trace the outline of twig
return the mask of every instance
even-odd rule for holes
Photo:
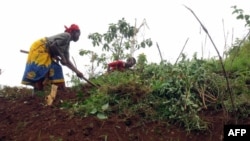
[[[163,59],[159,46],[157,42],[156,43],[160,56],[161,60],[162,63]]]
[[[77,68],[76,63],[73,56],[72,55],[72,59],[76,68]]]
[[[176,60],[175,65],[177,63],[181,55],[182,54],[185,47],[189,39],[190,38],[187,38],[183,47],[177,59]]]
[[[212,39],[210,35],[205,27],[196,15],[190,8],[184,5],[195,17],[200,24],[202,28],[208,36],[214,47],[219,57],[220,62],[223,70],[223,73],[225,77],[227,83],[227,87],[229,92],[232,105],[232,106],[235,111],[234,99],[233,101],[232,93],[229,83],[228,77],[226,72],[225,69],[222,59],[222,58],[217,48]]]
[[[226,45],[227,41],[227,37],[229,36],[226,36],[225,29],[224,20],[222,19],[223,30],[225,43],[224,44],[224,51],[228,50],[227,49],[227,43]],[[224,57],[225,53],[226,52],[223,52],[223,58],[226,58]]]

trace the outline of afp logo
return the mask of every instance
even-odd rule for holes
[[[243,141],[250,141],[250,125],[224,125],[224,141],[231,141],[232,139],[234,140],[238,139],[236,140]]]

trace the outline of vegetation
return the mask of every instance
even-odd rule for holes
[[[249,52],[249,39],[243,40],[241,44],[236,44],[226,52],[228,57],[221,60],[225,66],[226,73],[230,74],[228,79],[229,85],[233,95],[233,100],[235,107],[230,99],[226,80],[219,60],[211,59],[198,59],[195,53],[192,59],[186,58],[185,54],[182,54],[181,59],[178,63],[174,64],[163,62],[159,64],[154,63],[148,64],[146,56],[142,54],[137,58],[138,62],[134,70],[129,70],[125,72],[115,72],[93,78],[92,82],[100,85],[99,89],[93,88],[89,96],[85,99],[79,98],[78,102],[65,105],[70,105],[69,109],[82,116],[95,115],[101,119],[107,118],[112,114],[123,114],[127,117],[139,116],[145,120],[150,121],[165,120],[172,124],[178,124],[189,130],[206,130],[208,127],[207,123],[200,118],[199,114],[202,110],[211,109],[217,110],[222,108],[226,112],[233,114],[239,118],[246,118],[250,113],[249,107],[250,105],[249,101],[250,95],[248,86],[249,68],[248,62]],[[104,46],[102,47],[105,49],[110,46]],[[84,93],[80,92],[84,97]],[[95,34],[92,34],[92,39]]]
[[[79,116],[85,116],[95,115],[101,119],[105,119],[114,114],[119,114],[128,118],[137,116],[146,121],[153,121],[164,120],[170,124],[177,124],[189,131],[194,130],[208,130],[208,124],[199,115],[202,110],[211,109],[217,110],[222,108],[226,113],[235,115],[238,119],[248,117],[250,114],[249,105],[250,107],[249,70],[250,44],[249,35],[245,39],[239,40],[227,52],[227,58],[223,58],[223,65],[225,65],[225,70],[228,75],[229,89],[219,60],[211,59],[198,59],[195,53],[192,58],[186,58],[185,53],[180,57],[180,61],[174,64],[166,62],[147,64],[147,58],[144,54],[140,54],[137,58],[138,62],[134,69],[123,72],[115,72],[94,76],[90,80],[101,87],[92,87],[88,93],[77,88],[81,86],[76,77],[72,77],[72,82],[77,82],[72,88],[78,91],[78,97],[77,101],[63,101],[61,107]],[[145,40],[140,43],[135,45],[131,39],[137,34],[135,27],[131,26],[123,19],[116,24],[111,24],[107,33],[103,34],[96,33],[88,35],[93,42],[94,46],[102,44],[103,51],[111,52],[111,58],[118,59],[125,57],[127,55],[124,51],[130,49],[134,45],[136,49],[144,48],[146,45],[150,47],[153,42],[149,39]],[[106,61],[106,56],[97,54],[91,51],[87,51],[81,50],[80,55],[92,54],[92,62],[97,61],[98,63]],[[236,10],[232,13],[239,13],[237,19],[245,19],[247,27],[249,24],[249,16],[243,14],[242,10],[232,7]],[[10,94],[8,86],[1,91],[2,95]],[[228,89],[232,90],[233,102],[230,98]]]
[[[146,39],[143,38],[142,41],[140,41],[136,39],[137,35],[140,31],[140,27],[147,26],[145,19],[143,22],[139,27],[133,26],[132,26],[123,18],[120,20],[115,24],[113,23],[109,25],[108,30],[107,32],[102,34],[97,32],[90,34],[89,34],[88,38],[93,41],[92,42],[94,47],[99,46],[103,47],[102,48],[102,52],[104,53],[99,54],[93,51],[89,50],[83,50],[85,49],[80,50],[79,54],[83,56],[84,55],[90,55],[90,62],[92,63],[90,71],[90,75],[91,77],[95,76],[94,74],[94,70],[100,65],[105,69],[107,65],[107,62],[115,60],[124,59],[126,58],[134,55],[134,52],[142,48],[150,47],[154,44],[153,43],[150,38]],[[95,65],[96,62],[96,67]]]

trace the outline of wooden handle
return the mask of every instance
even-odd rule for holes
[[[21,53],[25,53],[28,54],[29,52],[21,49],[20,51]]]

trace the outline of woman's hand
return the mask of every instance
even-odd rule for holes
[[[69,59],[68,61],[62,54],[60,57],[60,62],[62,65],[66,65],[66,67],[69,63]]]
[[[64,59],[60,59],[60,63],[63,65],[67,65],[67,61]]]
[[[79,71],[75,74],[77,74],[77,77],[82,78],[85,76],[80,72]]]

